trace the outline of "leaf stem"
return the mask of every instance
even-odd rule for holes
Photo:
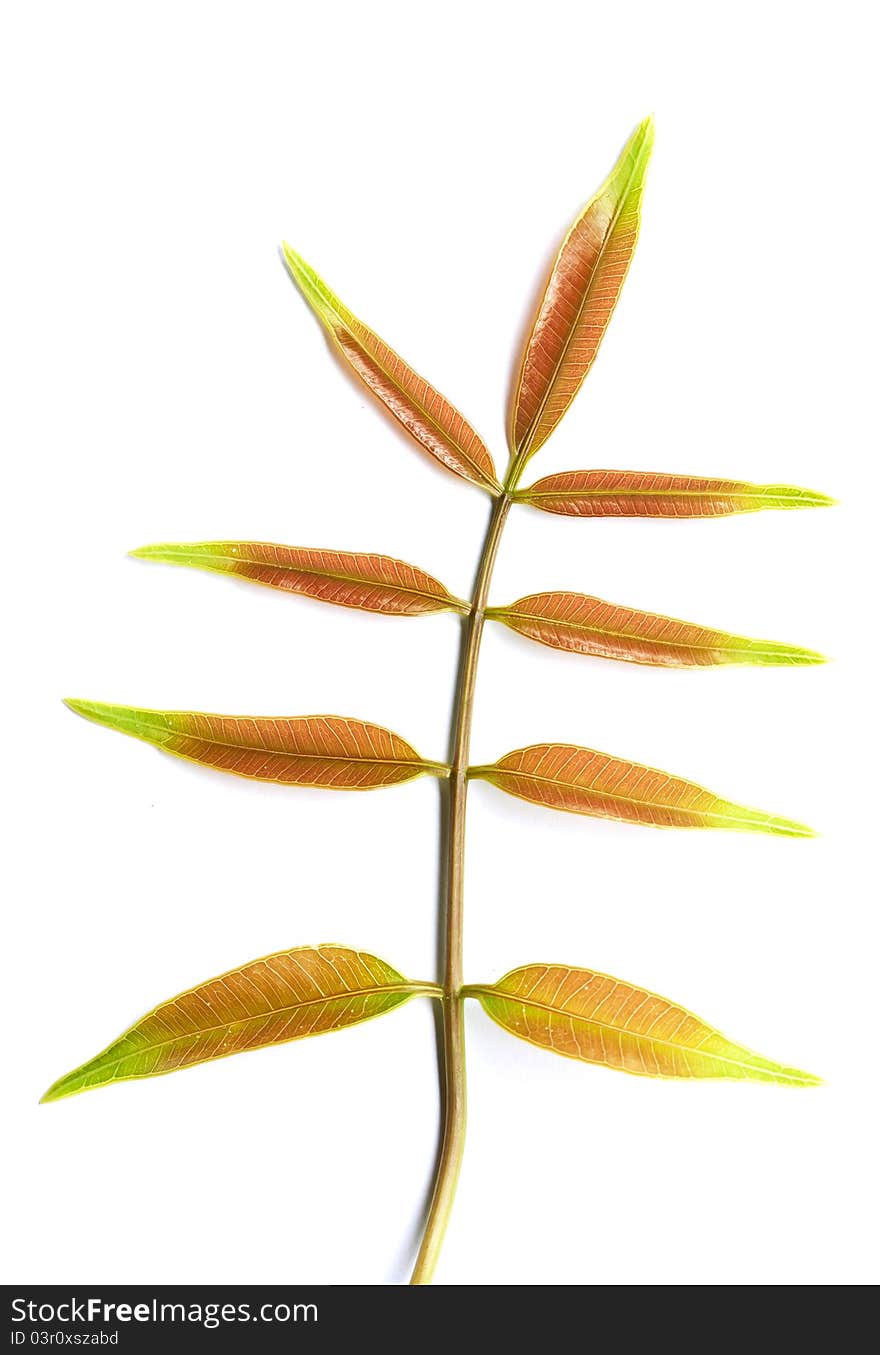
[[[512,503],[511,489],[518,466],[515,461],[503,492],[495,498],[477,572],[469,611],[464,622],[459,676],[453,714],[448,823],[446,832],[445,965],[443,984],[443,1057],[442,1078],[444,1115],[443,1136],[431,1205],[411,1281],[411,1285],[431,1283],[451,1212],[462,1161],[466,1130],[466,1078],[463,1000],[461,991],[463,975],[463,926],[465,833],[468,783],[467,778],[476,677],[489,588],[503,529]]]

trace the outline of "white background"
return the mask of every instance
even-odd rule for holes
[[[36,3],[7,3],[0,46],[4,479],[7,947],[4,990],[7,1280],[53,1282],[400,1282],[409,1274],[432,1171],[439,1118],[433,1018],[427,1001],[350,1031],[38,1108],[40,1092],[163,997],[271,950],[331,939],[371,950],[416,979],[436,974],[438,786],[431,780],[358,797],[259,786],[192,767],[74,718],[60,696],[225,712],[354,714],[393,727],[431,758],[445,755],[459,622],[378,618],[125,558],[144,542],[232,537],[382,551],[426,567],[459,594],[468,589],[488,511],[485,496],[427,462],[341,370],[278,260],[286,236],[351,306],[464,410],[504,464],[504,411],[525,326],[557,241],[638,120],[653,110],[658,133],[637,257],[602,353],[576,406],[532,466],[535,476],[586,466],[639,467],[808,485],[839,497],[838,509],[690,523],[583,522],[516,510],[503,543],[492,600],[563,587],[833,654],[826,668],[668,672],[559,655],[494,627],[486,636],[475,721],[474,762],[547,738],[583,743],[693,777],[722,793],[817,826],[816,842],[720,833],[665,833],[546,813],[475,784],[469,816],[466,975],[472,983],[545,959],[595,967],[676,998],[745,1044],[826,1077],[822,1090],[649,1082],[547,1056],[468,1011],[470,1132],[460,1192],[437,1279],[449,1283],[834,1284],[870,1281],[876,1025],[876,773],[871,746],[876,675],[876,102],[868,4],[200,4]]]

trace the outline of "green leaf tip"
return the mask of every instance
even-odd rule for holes
[[[798,491],[802,496],[802,503],[797,506],[810,507],[828,507],[839,506],[840,500],[820,492],[798,487]]]
[[[298,281],[304,281],[313,282],[318,281],[318,276],[314,268],[286,241],[282,241],[281,250],[283,258],[289,269]]]
[[[760,661],[766,666],[810,666],[824,664],[832,661],[828,656],[819,652],[793,646],[780,646],[778,650],[768,650],[766,655]]]
[[[816,830],[806,825],[783,819],[771,821],[771,826],[766,830],[773,834],[798,838],[811,839],[819,838],[821,834]]]
[[[80,715],[87,719],[93,719],[98,718],[97,713],[103,709],[100,703],[96,703],[79,699],[63,698],[63,704],[75,713]]]
[[[167,738],[170,732],[169,712],[157,711],[76,699],[65,699],[64,704],[75,713],[90,721],[149,742],[159,742],[162,735]]]
[[[198,560],[199,554],[205,554],[205,543],[156,543],[137,548],[128,552],[129,557],[174,564],[187,564]]]
[[[292,278],[323,321],[328,323],[328,311],[332,313],[337,300],[321,280],[316,272],[286,241],[282,241],[281,251],[284,262]]]
[[[818,838],[820,834],[810,826],[783,817],[770,814],[731,802],[723,802],[722,809],[726,813],[728,821],[726,826],[739,831],[765,833],[771,835],[808,839]]]
[[[172,545],[148,545],[126,552],[130,557],[147,559],[162,558],[163,554],[174,549]]]
[[[40,1099],[38,1104],[47,1104],[62,1099],[70,1095],[76,1094],[76,1090],[65,1086],[68,1081],[69,1075],[65,1075],[50,1086]]]
[[[99,719],[102,713],[113,708],[99,703],[79,699],[63,698],[63,704],[75,713],[89,719]]]
[[[828,663],[830,659],[824,654],[810,649],[781,642],[758,640],[751,640],[738,651],[731,654],[731,661],[766,667],[790,667],[811,666]]]
[[[641,139],[649,150],[653,147],[656,131],[656,126],[654,114],[652,113],[646,116],[637,126],[633,135],[633,140],[637,137]]]
[[[107,1051],[103,1052],[63,1075],[50,1085],[38,1101],[40,1105],[55,1102],[93,1089],[93,1084],[89,1080],[89,1076],[99,1066]],[[133,1079],[124,1077],[118,1081],[129,1081]]]

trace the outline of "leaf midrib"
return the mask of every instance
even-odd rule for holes
[[[189,733],[178,730],[167,731],[169,738],[186,738],[216,746],[237,749],[247,752],[260,753],[270,756],[281,756],[293,759],[300,758],[312,761],[347,762],[387,766],[435,768],[445,765],[423,760],[417,755],[411,760],[392,758],[383,758],[377,755],[367,757],[336,753],[312,753],[279,749],[269,749],[240,742],[233,742],[200,733]],[[160,747],[166,747],[165,743],[145,732],[134,736]],[[119,725],[109,725],[123,732],[132,732]],[[267,717],[244,717],[257,719]]]
[[[542,498],[608,498],[635,497],[651,499],[656,498],[689,498],[712,499],[789,498],[789,494],[768,492],[768,487],[756,486],[745,491],[738,490],[644,489],[612,486],[601,489],[563,488],[536,491],[532,488],[520,491],[521,496],[530,500]]]
[[[497,764],[486,768],[472,769],[472,773],[478,771],[485,773],[497,772],[504,776],[535,781],[567,790],[584,792],[620,803],[680,813],[687,813],[707,819],[716,819],[722,822],[736,822],[751,823],[755,820],[729,815],[722,815],[712,811],[699,810],[651,800],[640,800],[610,791],[601,790],[556,778],[534,773],[502,767]],[[701,787],[696,788],[704,793],[713,794]],[[767,820],[772,822],[772,816],[767,815]],[[654,769],[644,768],[648,772]]]
[[[739,652],[729,644],[700,644],[687,641],[677,641],[645,636],[634,633],[592,626],[588,623],[557,619],[507,608],[492,609],[492,614],[496,619],[511,618],[537,622],[576,631],[586,631],[600,636],[604,635],[615,638],[640,640],[653,645],[663,646],[670,649],[681,648],[700,650],[723,650],[727,652]],[[782,644],[778,648],[752,649],[743,652],[775,654],[781,652],[801,652],[795,647],[789,647]],[[655,614],[641,613],[646,617],[682,625],[693,625],[697,623],[681,622]],[[773,642],[745,640],[748,645],[773,645]],[[724,635],[727,640],[738,638]]]
[[[404,994],[412,996],[425,991],[425,985],[403,983],[383,985],[369,988],[361,988],[309,999],[262,1014],[246,1017],[236,1021],[223,1022],[218,1025],[207,1027],[142,1046],[123,1055],[108,1066],[116,1067],[127,1059],[158,1049],[166,1048],[180,1041],[231,1029],[234,1025],[243,1025],[304,1010],[309,1007],[361,996]],[[328,1032],[315,1030],[315,1034]],[[119,1040],[126,1039],[124,1034]],[[243,1050],[235,1052],[250,1052]]]
[[[447,592],[442,584],[438,583],[443,592],[433,593],[407,585],[377,580],[371,580],[337,571],[275,562],[261,561],[237,555],[215,555],[206,558],[210,561],[221,561],[226,563],[251,565],[255,567],[284,570],[293,573],[303,573],[322,578],[369,587],[386,588],[411,596],[422,597],[432,601],[440,602],[445,606],[458,610],[462,608],[464,604]],[[192,560],[170,555],[164,556],[143,557],[199,568],[206,571],[223,573],[228,572],[218,568],[211,563],[204,563],[196,557]],[[249,582],[263,583],[263,580],[248,579]],[[272,583],[263,586],[273,587]]]

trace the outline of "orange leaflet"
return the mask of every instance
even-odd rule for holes
[[[284,257],[292,277],[344,357],[376,397],[429,454],[456,474],[494,494],[500,491],[491,455],[477,433],[456,409],[371,330],[353,315],[308,264],[285,243],[283,247]]]
[[[642,193],[653,141],[653,122],[649,117],[633,133],[612,172],[572,226],[555,261],[524,356],[513,406],[512,437],[513,451],[521,460],[533,455],[548,438],[569,407],[591,367],[620,294],[637,242]]]
[[[659,827],[710,828],[763,832],[796,837],[814,837],[813,831],[801,824],[724,800],[697,784],[657,770],[589,749],[565,744],[539,744],[511,752],[491,766],[471,767],[468,776],[487,780],[509,794],[547,807],[574,813]]]
[[[52,1101],[113,1082],[159,1075],[238,1053],[340,1029],[385,1013],[417,994],[437,995],[435,985],[411,983],[385,963],[372,955],[333,944],[281,951],[207,981],[156,1007],[102,1052],[53,1084],[41,1100]]]
[[[229,716],[186,711],[159,711],[71,700],[65,703],[83,717],[145,741],[179,757],[248,778],[284,784],[345,790],[365,790],[405,782],[426,772],[444,776],[449,772],[445,765],[424,760],[402,738],[384,728],[357,719],[335,716],[273,717]]]
[[[223,542],[155,544],[131,552],[132,556],[236,576],[263,585],[335,604],[380,613],[412,616],[446,610],[467,611],[467,604],[452,596],[438,580],[414,566],[384,555],[290,547],[262,542]]]
[[[580,517],[614,516],[619,517],[688,518],[716,517],[768,509],[793,509],[830,506],[836,501],[823,494],[796,487],[781,485],[756,485],[738,481],[639,471],[602,470],[580,470],[551,475],[514,494],[516,500],[551,513]]]
[[[569,652],[628,661],[641,664],[687,667],[729,664],[802,665],[824,662],[823,656],[812,651],[770,641],[753,640],[710,629],[690,623],[605,602],[597,598],[571,592],[548,592],[523,598],[507,607],[486,609],[487,616],[536,641]]]
[[[732,1042],[690,1012],[653,993],[593,971],[561,965],[532,964],[512,971],[493,986],[467,986],[464,995],[476,997],[493,1020],[510,1032],[531,1043],[565,1056],[643,1076],[669,1078],[734,1078],[803,1086],[821,1082],[813,1075],[767,1060]]]

